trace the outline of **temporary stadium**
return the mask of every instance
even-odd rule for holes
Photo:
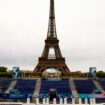
[[[74,103],[79,104],[79,102],[84,104],[85,103],[89,104],[92,98],[96,100],[92,101],[94,104],[97,103],[104,103],[105,101],[105,80],[96,80],[83,78],[73,79],[41,79],[39,78],[35,79],[31,79],[25,78],[23,79],[2,79],[2,80],[0,84],[2,84],[2,93],[0,93],[0,99],[3,103],[7,101],[8,102],[23,102],[23,103],[27,102],[27,99],[30,100],[31,103],[36,103],[36,102],[41,104],[45,102],[47,104],[53,104],[55,98],[57,104],[60,104],[64,102],[68,104],[70,104]]]
[[[105,105],[105,78],[98,78],[96,75],[96,67],[90,68],[90,73],[89,75],[78,72],[77,73],[73,72],[68,68],[66,64],[65,59],[62,55],[59,46],[59,41],[57,37],[56,30],[55,17],[54,4],[54,0],[50,0],[50,9],[48,31],[47,38],[45,41],[45,46],[41,57],[39,57],[38,62],[33,72],[28,71],[24,72],[22,72],[20,76],[19,71],[20,73],[19,67],[14,67],[13,70],[12,74],[12,78],[0,78],[0,105],[51,105],[49,104],[56,105],[54,104],[63,105],[76,105],[74,104],[80,105],[84,104],[89,105]],[[48,55],[50,49],[54,49],[55,55]],[[47,71],[51,70],[50,71],[50,72]]]

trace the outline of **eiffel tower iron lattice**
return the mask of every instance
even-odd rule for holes
[[[45,46],[41,57],[39,57],[38,63],[34,70],[35,72],[39,72],[41,73],[47,69],[52,68],[56,69],[60,71],[61,71],[62,74],[69,73],[70,71],[65,62],[65,58],[63,57],[62,56],[59,46],[59,41],[57,37],[56,28],[55,17],[54,4],[54,0],[50,0],[50,6],[49,19],[48,30],[47,37],[45,41]],[[53,49],[54,53],[55,54],[49,54],[51,49]]]

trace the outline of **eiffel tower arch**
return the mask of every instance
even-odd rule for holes
[[[62,74],[69,73],[70,73],[70,71],[65,62],[65,58],[62,56],[59,45],[59,41],[57,37],[56,28],[55,17],[54,4],[54,0],[50,0],[50,6],[49,19],[48,30],[47,37],[45,41],[45,44],[43,52],[41,56],[40,58],[39,56],[38,63],[35,68],[34,71],[39,73],[43,73],[46,69],[53,68],[58,70],[61,71]],[[51,50],[53,50],[53,54],[52,54]],[[50,53],[51,52],[51,55]]]

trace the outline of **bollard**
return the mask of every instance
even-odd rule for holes
[[[54,105],[58,102],[56,102],[56,98],[53,99],[53,103]]]
[[[79,98],[79,104],[82,104],[82,100],[83,99]]]
[[[93,104],[93,100],[94,99],[90,98],[90,105]]]
[[[30,102],[30,98],[27,98],[27,104],[31,103]]]
[[[96,104],[96,99],[95,98],[91,99],[93,100],[93,104]]]
[[[72,98],[72,104],[75,104],[75,98]]]
[[[43,104],[46,104],[45,99],[44,97],[43,100]]]
[[[67,104],[67,98],[64,98],[64,104]]]
[[[39,104],[39,98],[36,98],[36,104]]]
[[[63,99],[61,97],[60,99],[60,105],[64,104],[63,103]]]
[[[85,98],[85,104],[88,104],[88,100],[89,99]]]
[[[46,98],[46,104],[48,105],[49,103],[49,98]]]

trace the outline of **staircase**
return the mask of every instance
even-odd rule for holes
[[[77,98],[79,97],[78,93],[75,86],[73,79],[71,79],[69,80],[70,88],[74,97]]]
[[[35,89],[33,95],[33,97],[38,97],[40,91],[41,83],[41,79],[37,79]]]
[[[9,87],[5,92],[5,93],[9,93],[11,89],[12,90],[16,84],[17,80],[13,80],[9,86]]]
[[[102,94],[105,94],[105,91],[102,87],[97,80],[93,80],[94,85],[95,83],[96,88],[101,90]]]

